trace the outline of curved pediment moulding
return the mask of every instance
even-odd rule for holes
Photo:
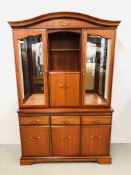
[[[120,21],[113,21],[101,19],[84,14],[80,13],[72,12],[53,12],[55,13],[51,13],[45,14],[40,16],[25,20],[21,21],[10,21],[8,22],[12,28],[18,28],[34,26],[38,26],[39,23],[43,23],[49,21],[58,20],[56,19],[61,20],[61,24],[64,27],[68,27],[69,23],[67,20],[67,19],[71,20],[71,19],[79,21],[80,20],[93,26],[97,26],[112,27],[117,27],[119,25]],[[62,20],[63,19],[65,20]]]

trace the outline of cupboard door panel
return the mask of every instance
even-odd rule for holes
[[[80,154],[80,126],[52,126],[52,152],[53,156],[79,156]]]
[[[41,127],[36,126],[38,127],[20,127],[21,135],[22,151],[22,155],[25,156],[48,156],[49,154],[49,127],[47,126],[43,127],[39,126]]]
[[[111,126],[109,125],[102,125],[104,126],[98,125],[83,125],[82,128],[82,134],[81,139],[82,145],[82,149],[81,151],[83,156],[105,156],[109,155],[110,139]]]
[[[66,106],[79,106],[80,104],[80,87],[79,89],[80,83],[80,73],[50,73],[50,105],[53,107],[61,106],[59,107]]]
[[[66,93],[66,106],[79,106],[80,104],[80,74],[78,73],[73,73],[69,74],[66,74],[66,82],[67,86]]]
[[[65,84],[65,74],[63,73],[51,73],[50,76],[50,105],[53,106],[65,106],[66,91],[65,90],[63,87]]]

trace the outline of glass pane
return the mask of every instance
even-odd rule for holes
[[[43,77],[43,63],[42,44],[42,35],[39,35],[35,36],[29,36],[25,38],[18,40],[19,46],[19,52],[21,67],[22,84],[22,88],[23,92],[22,91],[23,97],[23,102],[24,100],[25,104],[32,105],[40,105],[44,103],[44,93],[45,93]]]
[[[86,57],[86,73],[85,92],[86,96],[85,99],[85,103],[88,104],[101,104],[106,103],[107,95],[108,82],[109,64],[110,50],[111,40],[100,36],[87,35],[87,45],[86,52],[87,50]]]

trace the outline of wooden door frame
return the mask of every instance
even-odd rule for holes
[[[15,62],[16,73],[17,85],[18,100],[20,108],[23,107],[35,107],[33,108],[40,107],[48,107],[49,102],[48,95],[48,83],[47,79],[48,65],[48,60],[47,43],[47,30],[45,29],[39,29],[35,30],[29,29],[14,29],[13,32],[14,46]],[[25,38],[30,35],[37,35],[40,34],[42,35],[42,42],[44,47],[42,47],[43,57],[44,71],[44,75],[43,77],[45,85],[44,84],[45,92],[46,105],[26,105],[23,103],[22,94],[22,85],[21,68],[19,55],[19,51],[18,40],[24,38]]]
[[[82,67],[81,65],[82,73],[82,106],[84,107],[88,106],[89,107],[94,106],[98,107],[101,106],[106,107],[104,106],[109,107],[110,107],[111,101],[112,84],[113,74],[114,57],[115,41],[116,34],[116,30],[112,29],[107,29],[106,31],[103,27],[103,29],[82,29],[82,54],[81,59],[82,57]],[[109,69],[108,80],[107,99],[107,103],[105,104],[101,104],[97,105],[93,104],[88,105],[84,104],[85,90],[85,84],[86,68],[86,52],[87,40],[87,36],[88,34],[97,35],[103,36],[103,37],[111,39],[110,55],[109,62]]]

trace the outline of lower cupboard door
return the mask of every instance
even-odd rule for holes
[[[22,152],[22,156],[45,156],[49,155],[49,127],[47,126],[31,127],[25,126],[20,128],[21,136]]]
[[[52,126],[52,152],[53,156],[79,156],[80,154],[80,126]]]
[[[111,126],[109,125],[83,125],[82,128],[82,132],[81,143],[82,145],[81,152],[83,156],[105,156],[109,155],[110,145],[110,138]]]

